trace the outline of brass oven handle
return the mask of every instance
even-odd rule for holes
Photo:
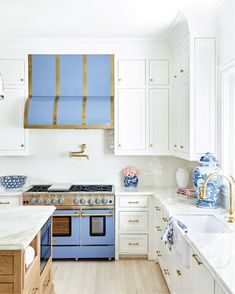
[[[82,217],[87,216],[99,216],[97,217],[102,216],[111,216],[109,217],[113,216],[113,213],[101,214],[84,214],[82,213],[81,215]]]
[[[79,217],[82,215],[80,213],[68,214],[70,213],[66,214],[54,214],[51,216],[56,217],[62,217],[66,216]]]
[[[6,204],[10,204],[10,202],[0,202],[0,205],[4,204],[2,205]]]
[[[140,221],[137,219],[135,220],[128,220],[129,223],[138,223]]]
[[[203,265],[203,263],[201,262],[196,254],[192,254],[192,256],[196,261],[198,265]]]

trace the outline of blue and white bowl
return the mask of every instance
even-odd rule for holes
[[[6,189],[16,189],[20,188],[24,186],[26,182],[27,176],[19,175],[13,175],[11,176],[4,176],[0,177],[0,182],[1,186],[2,186]]]

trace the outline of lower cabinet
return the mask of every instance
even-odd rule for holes
[[[8,206],[11,205],[9,206],[21,205],[22,203],[22,195],[15,195],[10,196],[0,195],[0,207],[4,206]]]

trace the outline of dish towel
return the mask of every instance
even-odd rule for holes
[[[174,232],[173,225],[175,221],[179,226],[180,226],[182,230],[186,233],[188,232],[187,227],[182,223],[180,221],[173,217],[170,217],[170,218],[167,225],[163,235],[161,239],[163,240],[165,244],[168,248],[171,251],[173,244],[173,236]]]
[[[35,256],[35,251],[33,247],[29,246],[25,249],[25,266],[27,269],[34,260]]]

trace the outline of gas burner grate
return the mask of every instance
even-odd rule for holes
[[[72,185],[69,191],[72,192],[112,192],[112,185]]]
[[[26,191],[29,192],[48,192],[48,188],[52,185],[35,185],[28,190]]]

